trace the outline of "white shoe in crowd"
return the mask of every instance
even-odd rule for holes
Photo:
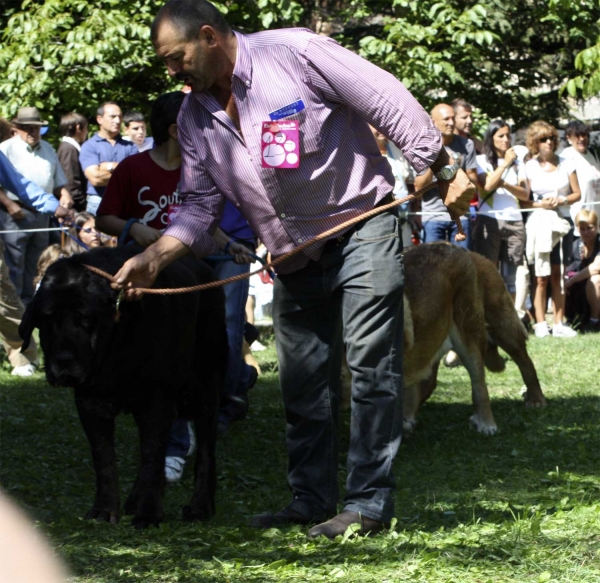
[[[165,459],[165,477],[168,483],[175,483],[181,480],[183,474],[185,463],[185,459],[181,457],[171,456],[167,456]]]
[[[561,323],[555,324],[552,330],[552,334],[554,337],[565,338],[572,338],[577,336],[577,332],[567,325]]]
[[[24,377],[28,377],[32,376],[35,372],[36,368],[35,364],[29,362],[28,364],[16,367],[12,370],[11,374],[14,376]]]
[[[537,323],[533,326],[535,334],[536,337],[541,338],[546,337],[550,335],[550,329],[547,323],[545,322],[540,322],[538,323]]]
[[[254,341],[250,347],[251,351],[255,352],[260,351],[266,350],[266,347],[257,340],[255,341]]]
[[[447,354],[444,360],[444,365],[447,367],[452,368],[460,366],[461,364],[460,358],[456,352],[452,350],[450,350]]]

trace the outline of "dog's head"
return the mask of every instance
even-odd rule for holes
[[[28,346],[34,327],[40,330],[40,341],[45,357],[45,369],[48,382],[54,386],[81,387],[92,378],[111,339],[115,324],[116,302],[117,292],[111,289],[108,281],[92,273],[83,266],[79,256],[59,260],[48,269],[38,290],[26,310],[19,328],[19,332],[24,341],[24,349]]]

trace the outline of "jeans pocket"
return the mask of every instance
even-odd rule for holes
[[[383,241],[394,238],[399,238],[400,234],[400,221],[396,213],[385,212],[375,216],[360,224],[353,235],[354,240],[365,242],[372,242]]]

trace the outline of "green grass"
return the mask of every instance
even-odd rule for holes
[[[283,413],[279,395],[274,349],[258,354],[264,373],[253,391],[251,413],[218,446],[219,487],[216,518],[206,524],[185,524],[178,517],[192,489],[189,468],[181,484],[166,489],[166,523],[143,532],[134,531],[125,519],[118,527],[82,519],[93,498],[94,476],[89,452],[69,390],[47,387],[42,374],[21,381],[1,370],[0,480],[5,490],[25,508],[70,567],[77,582],[111,583],[125,581],[165,582],[310,581],[469,583],[540,582],[600,582],[600,335],[572,339],[532,339],[528,345],[550,405],[544,410],[525,409],[520,394],[522,381],[515,365],[509,362],[506,373],[488,376],[494,414],[500,430],[494,437],[483,437],[467,426],[471,412],[469,379],[464,369],[442,369],[438,389],[421,410],[416,434],[403,443],[396,464],[398,487],[396,499],[397,519],[391,532],[380,537],[309,541],[303,528],[258,532],[245,526],[250,515],[270,509],[276,510],[288,503]],[[123,416],[118,420],[118,446],[123,494],[131,486],[137,461],[137,438],[132,418]],[[347,443],[347,414],[342,425],[341,442]],[[340,481],[344,479],[345,459],[340,462]]]

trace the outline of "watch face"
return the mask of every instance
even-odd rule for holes
[[[445,166],[441,169],[437,175],[439,179],[444,180],[448,180],[452,178],[456,173],[458,169],[458,165],[449,165]]]

